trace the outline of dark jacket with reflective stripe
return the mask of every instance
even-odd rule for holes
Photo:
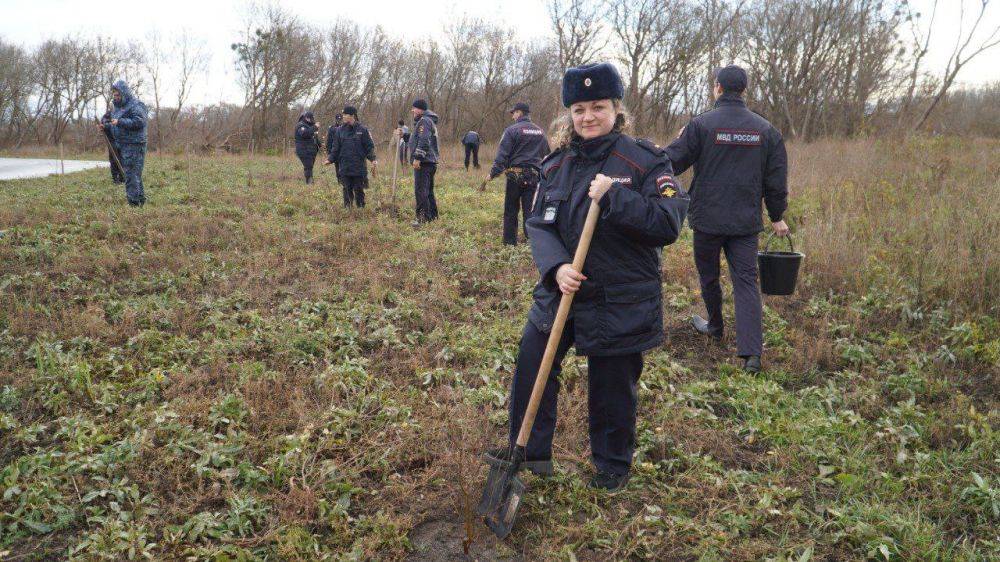
[[[689,223],[693,230],[716,235],[748,235],[762,231],[762,199],[772,222],[780,221],[787,205],[787,155],[781,134],[764,118],[748,109],[739,95],[725,94],[717,100],[714,109],[696,116],[666,150],[677,175],[694,165],[694,178],[689,189],[690,200]]]
[[[650,142],[613,133],[590,141],[576,142],[551,154],[543,164],[539,193],[527,225],[532,253],[541,277],[534,291],[534,302],[528,318],[541,331],[550,332],[561,294],[555,282],[555,272],[561,265],[572,262],[590,204],[589,185],[599,172],[614,179],[615,183],[601,200],[602,211],[583,270],[588,279],[583,282],[572,306],[577,352],[582,355],[609,356],[641,352],[659,345],[663,338],[661,274],[661,248],[675,241],[679,235],[688,205],[687,195],[674,184],[670,162],[664,152]]]
[[[543,130],[528,119],[528,117],[523,116],[505,129],[498,147],[494,162],[490,173],[491,177],[499,176],[507,169],[513,167],[530,167],[538,170],[542,161],[549,153],[550,149]]]
[[[414,128],[407,146],[411,156],[411,162],[418,161],[425,163],[437,163],[439,155],[438,139],[436,125],[438,118],[437,114],[428,110],[415,120]]]
[[[331,161],[337,164],[338,175],[342,177],[367,177],[367,166],[364,160],[376,161],[374,142],[367,128],[358,122],[352,125],[344,124],[335,130],[333,146],[329,148],[328,155]]]

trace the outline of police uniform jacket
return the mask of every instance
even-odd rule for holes
[[[522,116],[511,125],[506,128],[501,138],[490,174],[495,177],[503,173],[506,169],[514,167],[527,167],[538,169],[542,161],[549,153],[550,149],[543,130],[535,124],[526,116]]]
[[[320,146],[320,141],[318,135],[318,128],[314,123],[310,123],[304,120],[300,120],[296,125],[295,134],[295,151],[297,156],[314,156],[318,153]]]
[[[367,166],[364,160],[376,161],[374,142],[367,128],[358,122],[350,125],[346,124],[341,125],[335,132],[333,139],[333,146],[329,147],[329,153],[330,161],[337,163],[338,174],[343,177],[367,177]]]
[[[781,134],[764,118],[748,109],[740,95],[725,94],[717,100],[714,109],[696,116],[666,150],[675,171],[678,175],[694,165],[694,178],[689,188],[690,204],[688,220],[692,229],[709,234],[736,236],[753,234],[762,231],[762,199],[765,204],[771,221],[780,221],[787,206],[787,155]]]
[[[411,161],[419,161],[423,163],[437,163],[439,152],[438,139],[436,125],[439,117],[433,112],[428,110],[415,120],[414,130],[411,135],[408,145],[408,149],[411,155]]]
[[[600,201],[602,210],[582,273],[587,276],[575,298],[571,311],[577,352],[582,355],[605,356],[624,355],[643,351],[659,345],[663,339],[661,272],[661,249],[678,238],[688,205],[687,197],[673,179],[670,162],[663,151],[648,141],[635,139],[623,134],[613,133],[596,139],[577,141],[551,154],[542,164],[542,178],[537,199],[527,225],[533,257],[542,278],[536,286],[529,320],[542,332],[550,332],[561,294],[555,281],[555,272],[563,264],[571,263],[590,206],[589,185],[599,172],[611,177],[615,183]]]
[[[479,134],[475,131],[470,130],[463,136],[462,143],[464,145],[473,145],[478,146],[481,141]]]

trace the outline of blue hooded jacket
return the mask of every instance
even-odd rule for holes
[[[118,120],[118,124],[111,127],[111,132],[117,144],[136,144],[147,143],[147,107],[133,95],[130,89],[123,80],[117,80],[112,87],[121,93],[122,100],[113,102],[114,106],[110,118]]]

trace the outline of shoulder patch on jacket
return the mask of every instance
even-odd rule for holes
[[[559,167],[562,163],[562,156],[564,155],[564,151],[562,148],[558,148],[547,155],[540,164],[542,173],[546,173],[551,170]]]
[[[666,154],[665,149],[658,145],[647,139],[639,138],[635,138],[635,143],[639,146],[650,152],[656,156],[663,156]]]

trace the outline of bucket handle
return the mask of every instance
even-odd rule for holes
[[[773,231],[769,236],[765,245],[764,253],[768,253],[770,244],[774,237]],[[784,237],[787,238],[789,243],[790,251],[794,253],[795,252],[794,248],[794,244],[792,238],[791,233],[790,233]]]

